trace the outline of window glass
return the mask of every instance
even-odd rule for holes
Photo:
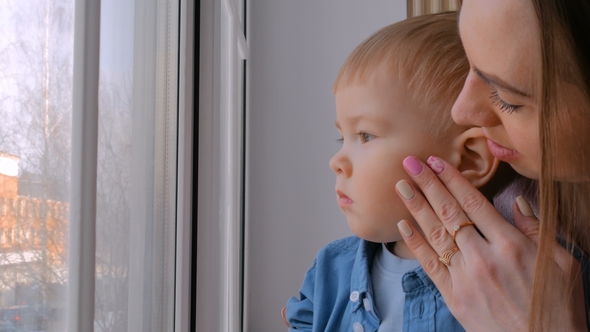
[[[67,277],[67,230],[69,211],[69,195],[72,87],[73,19],[74,0],[32,0],[28,1],[0,1],[0,120],[0,210],[0,330],[13,331],[63,331],[65,327],[65,297]]]
[[[129,246],[131,169],[133,124],[132,119],[133,74],[134,0],[101,0],[101,25],[99,93],[99,121],[98,142],[96,238],[95,331],[128,331],[129,280]]]
[[[174,331],[174,292],[176,179],[179,0],[101,0],[101,24],[98,141],[96,239],[95,331]],[[70,172],[74,18],[74,0],[0,1],[0,134],[0,331],[65,331]]]
[[[96,262],[95,331],[174,331],[174,282],[176,211],[177,96],[179,21],[178,0],[101,0],[101,21],[98,150]]]

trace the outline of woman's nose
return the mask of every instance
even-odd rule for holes
[[[458,125],[485,127],[494,127],[501,124],[500,119],[490,98],[491,92],[491,87],[489,86],[474,73],[470,72],[468,76],[461,92],[454,104],[452,108],[452,118]]]
[[[352,165],[348,157],[341,148],[330,160],[329,165],[333,172],[339,175],[343,175],[347,177],[351,176],[352,170]]]

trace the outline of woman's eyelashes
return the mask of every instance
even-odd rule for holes
[[[510,104],[504,101],[499,95],[497,90],[493,88],[492,89],[490,97],[492,101],[492,105],[497,107],[502,111],[507,113],[510,114],[516,111],[522,105],[516,105]]]
[[[498,91],[487,77],[477,69],[473,69],[478,76],[491,88],[491,93],[490,98],[492,101],[492,105],[498,107],[502,112],[506,112],[510,114],[516,111],[521,105],[516,105],[510,104],[506,102],[499,96]]]

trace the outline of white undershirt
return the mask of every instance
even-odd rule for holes
[[[401,282],[404,274],[412,270],[416,269],[419,265],[418,261],[414,259],[409,260],[400,258],[391,253],[383,243],[382,250],[378,250],[373,261],[370,272],[373,289],[374,300],[377,311],[382,319],[378,331],[391,332],[402,331],[403,327],[403,316],[405,297]]]

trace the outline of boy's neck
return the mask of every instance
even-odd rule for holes
[[[393,254],[398,257],[404,259],[415,259],[415,257],[407,245],[403,240],[399,240],[401,241],[391,242],[386,244],[386,248]]]

